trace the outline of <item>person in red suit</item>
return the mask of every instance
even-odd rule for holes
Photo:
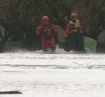
[[[57,28],[54,24],[50,23],[49,18],[48,16],[43,16],[42,19],[42,24],[36,29],[36,33],[37,35],[41,35],[42,39],[42,47],[43,51],[48,51],[49,47],[53,52],[55,50],[56,46],[57,43],[58,45],[58,34],[57,36],[58,29]],[[56,35],[56,40],[55,38]]]
[[[65,50],[68,51],[72,50],[76,51],[85,52],[84,47],[84,40],[83,36],[82,32],[83,34],[82,28],[80,22],[78,18],[78,14],[76,13],[72,13],[70,17],[71,17],[71,20],[67,23],[66,27],[65,36]]]

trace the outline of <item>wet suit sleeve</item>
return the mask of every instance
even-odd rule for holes
[[[64,50],[68,52],[71,50],[71,46],[70,39],[69,34],[70,36],[71,27],[70,23],[67,23],[66,27],[65,36],[65,37]]]
[[[55,33],[59,32],[58,31],[57,27],[54,25],[53,24],[54,32]]]
[[[70,23],[67,23],[66,28],[65,34],[65,38],[69,36],[71,28],[71,27]]]
[[[39,35],[41,35],[41,26],[39,26],[36,30],[36,34]]]

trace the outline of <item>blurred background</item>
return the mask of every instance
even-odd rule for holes
[[[21,41],[21,43],[25,44],[25,47],[29,49],[36,49],[41,48],[41,38],[37,36],[36,36],[35,32],[36,28],[40,25],[42,16],[47,15],[50,17],[50,20],[53,24],[58,25],[64,29],[64,31],[67,23],[70,19],[70,15],[72,12],[76,12],[79,14],[79,18],[81,22],[83,31],[84,32],[84,36],[87,36],[96,40],[98,43],[97,47],[99,51],[104,50],[105,50],[105,0],[0,0],[0,25],[4,27],[5,29],[5,36],[7,36],[5,40],[8,40],[9,37],[11,41]],[[61,33],[62,35],[62,32]]]

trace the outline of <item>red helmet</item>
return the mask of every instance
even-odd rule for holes
[[[49,17],[47,16],[43,16],[42,19],[44,21],[49,21]]]
[[[71,15],[71,19],[78,18],[78,14],[76,13],[72,13]]]

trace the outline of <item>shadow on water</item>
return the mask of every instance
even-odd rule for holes
[[[0,94],[22,94],[22,92],[18,91],[0,91]]]

